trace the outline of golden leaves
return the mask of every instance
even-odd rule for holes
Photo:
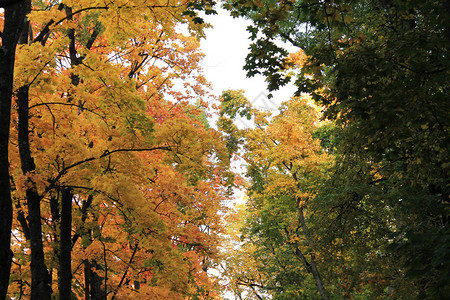
[[[48,183],[46,182],[45,181],[41,175],[35,172],[28,172],[24,175],[19,175],[15,181],[15,185],[19,194],[24,195],[26,190],[31,189],[32,189],[40,193],[42,193],[45,189]]]
[[[286,62],[288,66],[292,66],[294,68],[302,68],[306,62],[307,61],[307,57],[303,50],[302,52],[302,50],[292,53],[290,53],[286,59]]]
[[[73,190],[73,232],[80,236],[73,248],[73,264],[79,266],[86,258],[104,264],[105,271],[94,270],[100,277],[109,274],[107,289],[119,289],[117,295],[126,298],[136,292],[120,286],[121,276],[127,272],[127,280],[144,278],[139,293],[153,299],[183,299],[185,291],[200,289],[208,291],[215,289],[206,271],[208,262],[217,258],[220,238],[224,225],[220,215],[224,211],[223,200],[228,196],[226,176],[230,176],[229,160],[222,135],[207,125],[206,112],[207,101],[197,98],[207,96],[208,83],[201,73],[199,43],[195,36],[179,34],[177,24],[185,21],[191,23],[191,29],[200,32],[205,25],[193,24],[191,19],[182,15],[186,8],[186,1],[160,1],[135,0],[131,1],[64,1],[73,11],[68,17],[66,11],[51,7],[30,14],[31,25],[36,34],[52,20],[46,42],[21,46],[17,53],[16,68],[16,88],[29,84],[29,133],[32,156],[36,164],[36,171],[21,176],[19,155],[11,155],[11,164],[17,189],[16,198],[21,199],[26,188],[36,188],[42,199],[42,216],[46,221],[43,236],[48,237],[46,255],[54,257],[56,242],[59,238],[57,207],[62,187]],[[17,118],[13,118],[12,152],[17,154]],[[74,277],[82,281],[82,267],[74,270]]]

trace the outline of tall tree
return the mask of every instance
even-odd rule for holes
[[[46,299],[53,293],[65,299],[75,293],[86,298],[115,298],[140,293],[143,297],[176,299],[191,295],[206,298],[213,296],[217,288],[207,274],[208,267],[216,257],[222,223],[217,216],[223,208],[221,201],[227,194],[229,158],[219,134],[204,123],[204,100],[206,83],[199,68],[198,36],[202,35],[202,21],[195,12],[202,9],[212,14],[210,2],[172,1],[162,4],[156,1],[111,2],[104,6],[92,6],[91,2],[50,3],[38,1],[33,3],[28,38],[21,46],[16,61],[17,115],[13,114],[12,148],[20,150],[11,156],[12,177],[18,218],[16,248],[19,252],[15,259],[13,296]],[[27,243],[31,243],[31,292],[23,283],[29,283],[29,273],[23,271],[29,261]],[[186,36],[177,32],[178,23],[187,23],[193,35]],[[176,80],[183,82],[182,89],[175,85]],[[60,287],[54,285],[55,273]]]
[[[275,299],[315,297],[316,292],[323,299],[329,299],[319,265],[320,256],[316,244],[316,235],[310,228],[311,207],[327,168],[331,161],[329,156],[320,145],[320,140],[312,136],[320,125],[319,112],[308,96],[291,99],[280,107],[280,114],[268,121],[262,112],[253,111],[256,127],[243,133],[244,158],[247,164],[247,175],[250,181],[247,218],[243,238],[250,246],[244,246],[243,250],[255,248],[250,254],[254,261],[262,261],[256,267],[257,272],[263,273],[263,281],[253,274],[242,277],[246,271],[235,269],[238,284],[261,290],[266,294],[272,294]],[[219,124],[226,125],[226,116],[235,117],[242,97],[226,91],[222,107],[224,114]],[[309,276],[316,288],[306,288]]]
[[[9,139],[11,112],[11,104],[14,76],[14,66],[16,47],[19,40],[24,23],[26,13],[27,1],[0,1],[0,6],[4,11],[2,18],[1,44],[0,59],[0,117],[2,121],[0,125],[0,229],[0,298],[5,299],[9,283],[12,254],[10,247],[12,219],[12,205],[10,181],[9,160]]]

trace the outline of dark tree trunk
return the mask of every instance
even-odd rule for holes
[[[85,296],[85,300],[90,300],[90,281],[91,267],[90,263],[88,259],[85,259],[84,264],[84,273],[85,287],[84,292]]]
[[[94,300],[102,300],[107,299],[106,289],[101,287],[104,282],[104,278],[98,275],[97,272],[93,271],[92,272],[92,267],[90,276],[91,282],[90,281],[91,291],[91,299]],[[104,269],[96,262],[96,261],[92,261],[91,266],[97,271],[100,271]]]
[[[102,300],[106,299],[107,295],[106,293],[106,289],[102,288],[102,284],[104,283],[104,278],[98,275],[96,271],[100,271],[104,269],[94,260],[90,261],[87,257],[84,263],[85,279],[85,300]],[[85,234],[87,234],[90,242],[92,242],[92,231],[90,230]],[[84,246],[87,248],[88,245]]]
[[[102,288],[103,281],[103,277],[99,276],[93,269],[97,270],[101,270],[101,267],[94,261],[91,263],[87,258],[84,263],[85,281],[85,300],[102,300],[106,299],[106,293],[104,288]]]
[[[60,235],[59,270],[59,300],[71,299],[71,285],[72,281],[71,260],[72,236],[71,238],[72,224],[72,199],[73,195],[69,188],[63,188],[61,196],[61,212]]]
[[[81,215],[82,226],[78,228],[71,241],[72,247],[74,246],[79,238],[83,236],[91,241],[90,230],[86,230],[84,227],[86,220],[88,216],[88,211],[93,201],[93,195],[89,195],[87,200],[83,200],[81,210],[82,217]],[[84,292],[84,296],[85,300],[90,300],[91,290],[92,273],[91,268],[92,267],[88,258],[84,259],[84,281],[85,285]]]
[[[12,203],[10,187],[9,162],[8,160],[9,156],[8,150],[10,126],[11,106],[15,53],[16,48],[25,19],[26,1],[11,1],[10,6],[5,3],[0,3],[4,10],[4,24],[1,39],[2,46],[0,49],[0,299],[6,299],[9,282],[12,256],[13,256],[10,245],[12,222]]]
[[[45,264],[42,235],[40,203],[42,197],[38,193],[36,183],[29,177],[28,179],[29,187],[26,191],[26,195],[28,210],[28,221],[31,256],[31,262],[30,266],[31,272],[31,299],[48,300],[51,296],[51,277]],[[23,85],[16,92],[18,109],[18,140],[19,150],[22,172],[25,176],[31,176],[35,171],[36,167],[33,159],[31,153],[29,138],[29,85]],[[21,34],[20,44],[26,44],[28,41],[28,23],[24,18],[22,21],[22,26],[24,30]],[[24,9],[25,13],[30,12],[31,8],[31,2],[27,0],[24,4]]]
[[[26,191],[26,195],[28,210],[28,224],[31,255],[31,262],[30,266],[31,272],[31,299],[41,299],[45,300],[50,299],[52,293],[51,286],[51,276],[45,264],[42,235],[41,212],[40,202],[42,198],[38,193],[36,185],[31,178],[29,179],[30,186]],[[23,174],[28,176],[34,173],[36,168],[31,152],[29,138],[29,85],[25,85],[20,87],[17,91],[18,119],[18,141],[21,166]],[[28,22],[24,20],[24,28],[19,41],[20,44],[28,44]],[[25,2],[25,13],[31,12],[31,1]]]
[[[303,207],[301,205],[298,199],[297,203],[299,207],[298,210],[299,218],[299,222],[302,229],[304,235],[310,246],[311,250],[309,266],[307,268],[312,274],[315,280],[317,288],[323,300],[327,300],[329,299],[322,279],[318,270],[316,262],[315,251],[315,246],[313,241],[309,233],[308,227],[307,227],[304,215]]]
[[[31,263],[31,299],[42,300],[50,299],[51,295],[51,290],[50,283],[51,279],[47,268],[45,264],[43,247],[40,203],[41,197],[37,191],[35,183],[29,178],[30,188],[26,189],[26,194],[28,209],[28,216],[30,235]],[[19,151],[21,162],[22,171],[24,175],[32,174],[35,170],[35,164],[31,154],[29,139],[29,86],[21,86],[17,93],[18,115],[18,126]]]
[[[84,261],[85,283],[85,300],[102,300],[106,299],[106,291],[102,287],[103,281],[103,277],[99,276],[93,269],[97,270],[101,270],[101,266],[100,266],[94,261],[91,262],[88,258]]]

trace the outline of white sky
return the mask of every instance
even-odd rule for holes
[[[262,106],[269,106],[268,109],[272,110],[272,105],[278,105],[287,100],[292,96],[296,88],[292,85],[283,88],[279,91],[273,92],[274,98],[268,100],[261,97],[261,93],[266,96],[269,92],[266,90],[267,85],[263,77],[257,75],[251,78],[246,78],[246,73],[243,69],[245,62],[245,58],[249,52],[248,48],[250,44],[249,35],[245,28],[252,22],[239,18],[235,19],[230,16],[228,11],[218,8],[218,14],[207,16],[204,19],[214,27],[206,30],[206,39],[202,40],[201,47],[206,56],[202,64],[206,78],[212,83],[214,94],[219,96],[224,90],[231,89],[243,89],[248,100],[256,106],[260,106],[255,108],[263,108]]]
[[[252,22],[240,18],[236,19],[232,18],[227,11],[217,8],[218,14],[204,17],[204,19],[214,27],[205,31],[207,38],[201,41],[201,46],[202,52],[206,55],[203,61],[202,65],[206,79],[212,83],[213,93],[217,96],[221,95],[222,91],[230,89],[238,90],[243,89],[248,100],[253,104],[255,108],[266,109],[276,113],[278,107],[282,102],[287,101],[297,89],[292,85],[283,88],[279,91],[273,92],[274,97],[269,100],[264,96],[269,93],[266,88],[267,86],[263,76],[257,76],[250,78],[246,78],[246,71],[243,70],[250,43],[249,34],[246,29]],[[230,207],[244,202],[245,192],[242,190],[235,190],[234,201],[229,203]],[[242,161],[240,160],[234,163],[235,171],[243,173]],[[230,291],[220,295],[225,299],[236,299]],[[210,270],[211,274],[218,275],[219,270]]]

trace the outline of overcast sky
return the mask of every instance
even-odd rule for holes
[[[206,30],[206,39],[202,40],[202,50],[206,56],[203,63],[203,66],[206,77],[212,83],[215,95],[220,95],[224,90],[231,89],[243,89],[248,100],[260,108],[267,106],[271,111],[273,105],[278,105],[282,102],[287,100],[291,97],[295,90],[293,86],[286,87],[274,93],[274,98],[269,101],[260,95],[268,95],[267,85],[262,76],[247,78],[246,73],[243,69],[248,52],[248,48],[250,43],[249,34],[245,29],[252,23],[247,20],[232,18],[227,11],[218,8],[218,15],[206,16],[206,21],[212,24],[213,28]]]

